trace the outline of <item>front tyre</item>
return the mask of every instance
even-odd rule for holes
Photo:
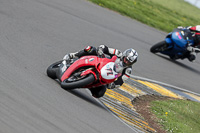
[[[164,41],[162,41],[156,44],[151,47],[150,51],[153,53],[161,52],[167,50],[167,46],[168,46],[166,42]]]
[[[62,59],[61,61],[56,62],[51,65],[47,68],[47,73],[48,77],[53,78],[51,79],[56,79],[57,78],[56,73],[56,72],[60,66],[61,62],[62,64]]]
[[[61,87],[66,90],[69,90],[77,88],[81,88],[94,82],[95,80],[95,78],[93,74],[90,74],[82,77],[78,77],[74,76],[64,80],[65,81],[61,82]]]

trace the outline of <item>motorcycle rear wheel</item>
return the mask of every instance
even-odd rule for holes
[[[47,73],[48,77],[53,78],[51,79],[56,79],[57,78],[56,73],[57,70],[62,62],[62,60],[57,62],[56,62],[51,65],[47,68]]]
[[[161,52],[167,50],[167,43],[164,41],[162,41],[156,44],[151,47],[150,51],[153,53]]]
[[[61,87],[66,90],[69,90],[77,88],[81,88],[94,82],[95,80],[95,78],[93,74],[91,74],[81,77],[77,78],[77,80],[71,81],[69,81],[69,78],[65,80],[62,82],[61,83]]]

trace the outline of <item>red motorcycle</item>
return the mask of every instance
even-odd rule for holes
[[[94,89],[99,86],[105,85],[114,82],[120,75],[121,77],[121,73],[119,73],[115,72],[116,67],[115,62],[117,58],[118,57],[114,56],[111,59],[107,58],[101,58],[97,56],[84,56],[80,58],[75,60],[73,58],[71,62],[67,62],[63,60],[55,63],[49,66],[47,70],[47,74],[50,78],[59,80],[62,88],[68,90],[74,89],[77,88],[85,88]]]

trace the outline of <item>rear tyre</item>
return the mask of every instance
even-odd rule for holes
[[[82,77],[78,77],[78,79],[75,75],[73,78],[69,78],[65,80],[62,82],[61,83],[61,87],[66,90],[69,90],[77,88],[81,88],[94,82],[95,80],[95,78],[93,74],[90,74]]]
[[[168,45],[167,44],[165,41],[162,41],[158,43],[151,47],[150,51],[153,53],[162,52],[160,51],[165,51],[166,50]]]
[[[48,77],[53,78],[51,79],[56,79],[57,78],[56,74],[56,70],[57,71],[59,67],[62,62],[63,61],[59,61],[55,63],[54,63],[47,68],[47,73]]]

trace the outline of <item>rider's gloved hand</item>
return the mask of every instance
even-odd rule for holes
[[[104,54],[103,49],[104,48],[98,47],[97,50],[97,55],[101,56],[102,55]]]
[[[122,77],[123,82],[124,81],[128,80],[131,74],[132,70],[132,68],[127,68],[125,69],[125,73]]]
[[[114,82],[113,82],[107,85],[108,90],[109,89],[114,89],[116,87]]]
[[[116,49],[115,50],[115,55],[119,58],[123,57],[122,56],[122,52],[120,50]]]

